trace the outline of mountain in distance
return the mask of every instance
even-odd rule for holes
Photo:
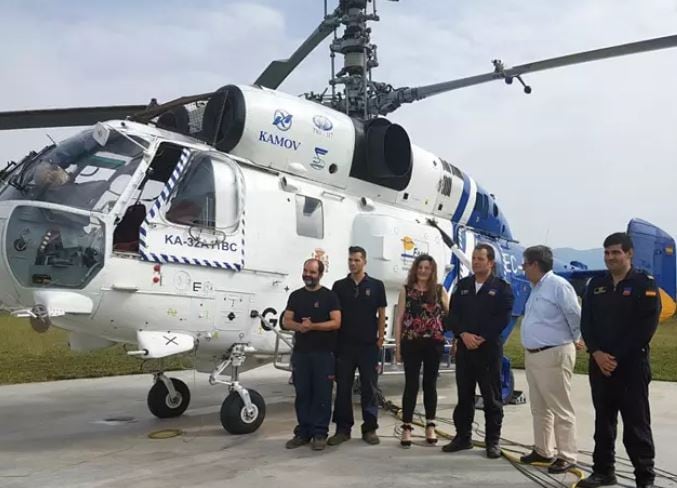
[[[553,250],[554,258],[567,264],[573,261],[577,261],[587,265],[589,269],[605,269],[603,254],[603,249],[601,248],[581,250],[570,248],[558,248]]]

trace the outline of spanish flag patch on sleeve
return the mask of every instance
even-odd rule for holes
[[[657,296],[657,291],[655,290],[648,290],[645,292],[645,296],[649,297],[653,297]]]

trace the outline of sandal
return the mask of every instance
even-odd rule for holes
[[[426,423],[426,442],[429,444],[435,444],[438,442],[438,438],[437,438],[435,429],[436,425],[434,422],[430,421]]]
[[[411,437],[411,433],[413,429],[410,424],[402,424],[401,429],[402,429],[401,436],[400,445],[404,448],[410,448],[412,444]]]

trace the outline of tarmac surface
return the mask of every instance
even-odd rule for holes
[[[260,392],[267,402],[267,416],[257,433],[234,437],[224,431],[217,416],[227,388],[208,384],[207,375],[186,371],[169,374],[184,380],[192,391],[191,406],[181,418],[158,420],[147,411],[146,394],[152,383],[151,375],[142,375],[6,386],[0,387],[0,487],[105,487],[120,486],[151,487],[286,487],[311,486],[315,488],[342,486],[365,487],[424,486],[538,487],[506,459],[488,460],[481,449],[446,455],[438,448],[448,441],[441,439],[437,447],[429,446],[419,437],[411,449],[401,449],[394,429],[400,423],[393,415],[382,411],[380,422],[381,445],[369,446],[359,438],[360,408],[355,402],[356,424],[351,442],[316,453],[305,446],[292,451],[283,448],[295,424],[293,387],[287,383],[289,374],[267,365],[240,375],[243,384]],[[658,467],[677,473],[677,383],[654,382],[651,386],[652,412]],[[592,450],[593,412],[586,376],[575,377],[574,394],[577,411],[579,450]],[[503,437],[526,444],[531,444],[531,418],[528,405],[506,406]],[[456,397],[453,374],[444,374],[439,381],[439,429],[453,434],[453,427],[441,421],[449,420]],[[388,399],[399,405],[403,379],[400,375],[381,377],[381,388]],[[577,479],[571,474],[547,478],[543,470],[529,468],[552,486],[571,486]],[[163,429],[182,429],[183,435],[166,439],[150,439],[147,434]],[[526,381],[522,371],[515,371],[517,389],[526,390]],[[677,487],[677,480],[657,479],[657,486]],[[619,463],[616,470],[631,473],[631,468]],[[616,455],[626,457],[620,439]],[[623,486],[634,486],[632,478],[622,480]],[[591,457],[581,454],[580,461],[590,463]],[[414,434],[423,435],[423,428],[416,428]],[[482,411],[475,418],[483,424]]]

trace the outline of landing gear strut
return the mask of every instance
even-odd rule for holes
[[[231,350],[227,358],[216,366],[209,379],[210,384],[223,384],[229,386],[229,394],[223,402],[220,413],[220,420],[225,430],[232,434],[247,434],[256,431],[262,423],[265,417],[265,403],[262,396],[254,390],[245,388],[238,382],[239,370],[246,358],[245,345],[235,345]],[[217,378],[229,365],[231,368],[230,381],[221,380]]]
[[[182,381],[176,378],[169,378],[162,372],[155,374],[155,382],[148,394],[147,401],[148,407],[152,414],[159,418],[170,418],[177,417],[183,414],[187,408],[190,402],[190,392],[186,384]]]

